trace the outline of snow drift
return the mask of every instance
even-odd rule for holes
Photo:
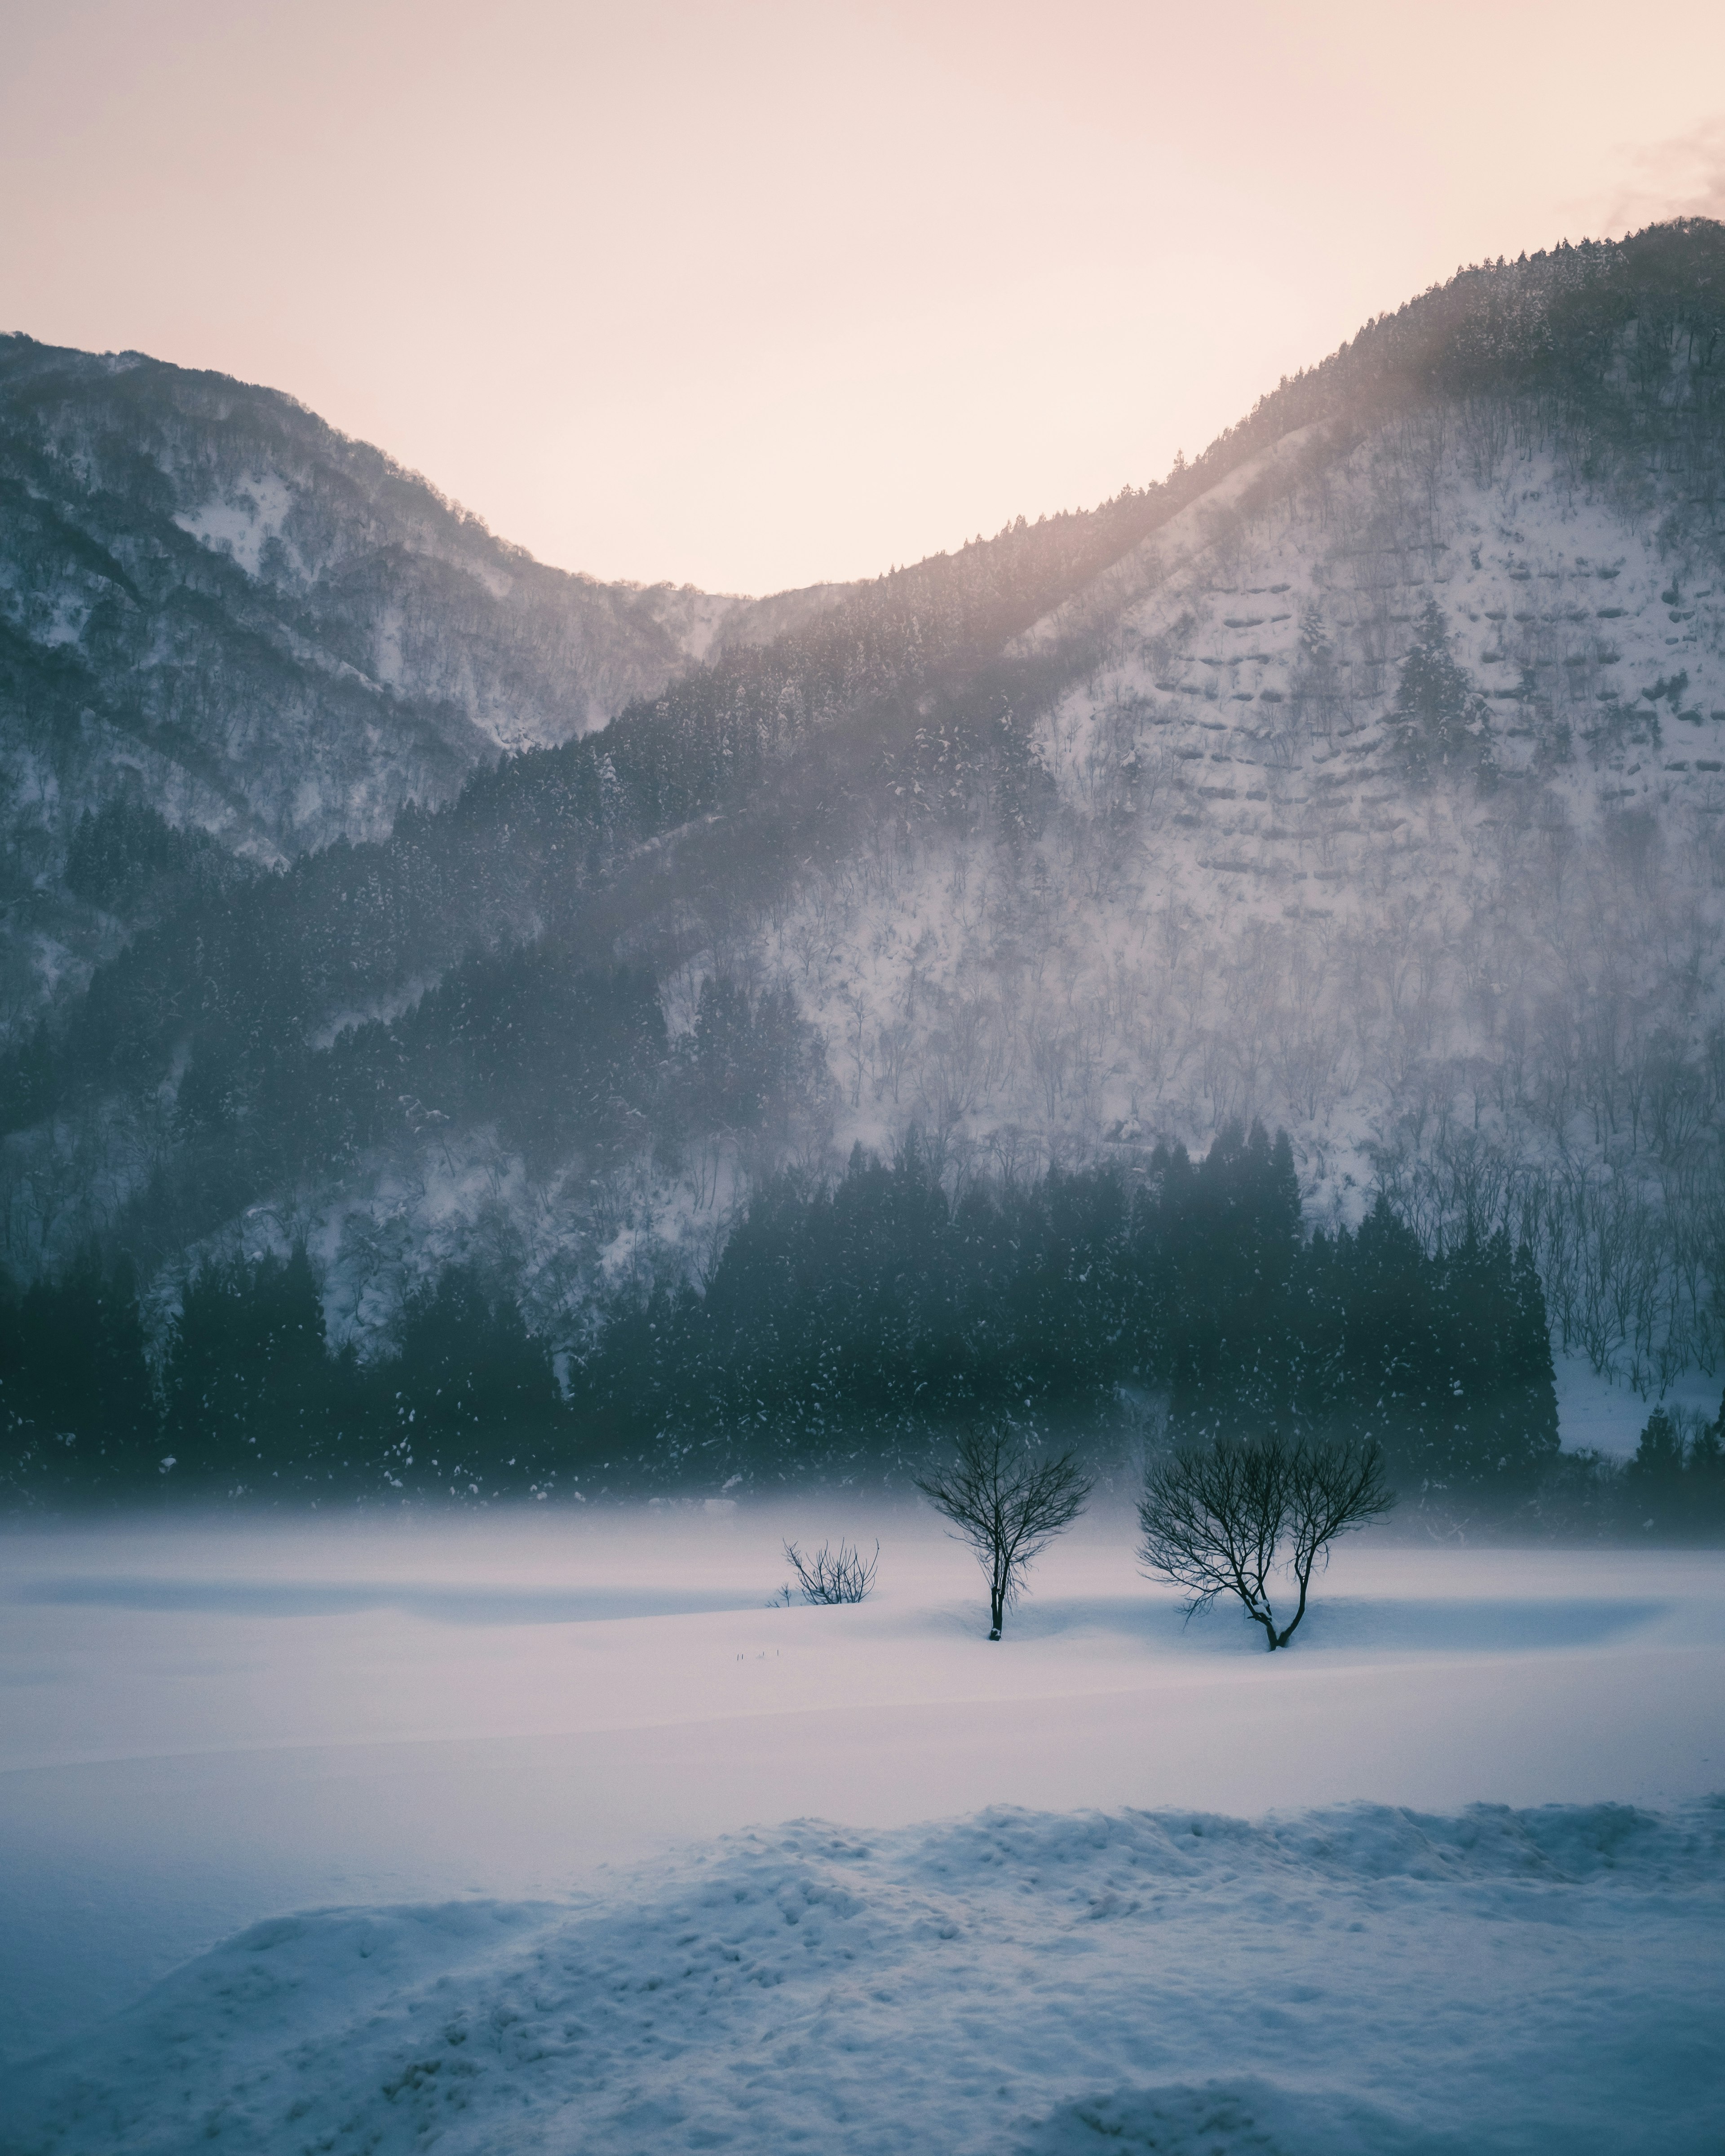
[[[1194,1812],[1052,1815],[999,1809],[964,1821],[861,1838],[814,1821],[719,1842],[579,1905],[485,1902],[332,1911],[258,1925],[193,1964],[90,2040],[15,2078],[8,2150],[171,2152],[207,2142],[233,2150],[655,2151],[711,2148],[1070,2152],[1108,2148],[1222,2155],[1657,2148],[1663,2156],[1717,2148],[1725,1799],[1656,1815],[1617,1805],[1471,1810],[1449,1818],[1363,1804],[1253,1825]]]

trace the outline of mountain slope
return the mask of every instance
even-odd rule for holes
[[[188,887],[7,1066],[8,1260],[24,1272],[92,1227],[137,1251],[171,1304],[187,1248],[311,1240],[337,1327],[372,1332],[436,1261],[474,1254],[514,1282],[552,1337],[572,1337],[605,1283],[704,1263],[735,1197],[778,1159],[825,1168],[856,1139],[889,1147],[920,1124],[961,1176],[1103,1155],[1134,1169],[1158,1137],[1201,1145],[1232,1118],[1286,1124],[1313,1209],[1352,1218],[1373,1182],[1391,1186],[1429,1234],[1506,1219],[1533,1239],[1563,1337],[1645,1381],[1721,1349],[1712,1282],[1725,1276],[1720,810],[1725,809],[1724,233],[1697,223],[1463,274],[1279,390],[1194,465],[1091,515],[1027,526],[860,588],[762,644],[732,644],[578,742],[505,757],[441,814],[403,818],[387,844],[333,848],[235,895]]]
[[[777,630],[834,593],[787,594],[768,605],[674,588],[609,585],[542,567],[376,450],[345,439],[282,394],[130,355],[96,357],[7,336],[0,345],[0,865],[13,916],[8,987],[14,1005],[112,943],[63,885],[69,850],[81,814],[123,801],[264,865],[336,839],[382,836],[406,801],[444,801],[501,750],[578,737],[732,638]]]
[[[1099,639],[1091,667],[1033,721],[1044,798],[1033,838],[1001,827],[975,783],[964,812],[880,840],[818,880],[755,942],[756,963],[793,984],[824,1033],[858,1134],[880,1142],[912,1116],[997,1168],[1111,1148],[1128,1162],[1165,1134],[1200,1143],[1230,1119],[1260,1116],[1295,1132],[1311,1205],[1348,1218],[1373,1183],[1387,1182],[1431,1235],[1505,1218],[1534,1238],[1563,1342],[1651,1385],[1725,1352],[1713,1283],[1725,1279],[1725,449],[1719,229],[1692,232],[1688,300],[1658,291],[1605,337],[1537,341],[1548,363],[1529,380],[1368,403],[1307,424],[1037,628],[1026,649],[1088,626]]]

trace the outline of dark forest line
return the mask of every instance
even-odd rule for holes
[[[1357,1231],[1304,1237],[1290,1147],[1257,1129],[1225,1132],[1201,1162],[1164,1148],[1135,1187],[1106,1168],[952,1194],[927,1149],[913,1139],[890,1164],[859,1153],[832,1188],[785,1173],[764,1183],[744,1212],[704,1288],[615,1294],[589,1349],[557,1369],[551,1343],[529,1332],[512,1297],[471,1267],[451,1267],[408,1301],[385,1355],[367,1363],[328,1342],[317,1276],[305,1252],[205,1266],[191,1279],[157,1365],[151,1368],[130,1262],[90,1251],[0,1309],[0,1482],[13,1508],[184,1496],[285,1502],[506,1500],[675,1486],[766,1488],[809,1478],[901,1481],[962,1427],[993,1420],[1119,1448],[1123,1439],[1175,1445],[1230,1432],[1341,1435],[1380,1443],[1397,1486],[1435,1515],[1486,1510],[1552,1531],[1707,1533],[1725,1526],[1725,1479],[1717,1428],[1688,1431],[1658,1409],[1630,1468],[1560,1452],[1545,1306],[1529,1254],[1500,1233],[1430,1252],[1382,1200]]]

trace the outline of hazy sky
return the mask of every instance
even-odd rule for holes
[[[546,559],[598,573],[757,590],[874,570],[1159,475],[1361,323],[1470,260],[1624,228],[1676,209],[1725,213],[1725,8],[1716,0],[1633,12],[1601,0],[1168,5],[1111,0],[647,0],[610,7],[510,0],[0,0],[0,323],[51,341],[142,351],[286,388],[348,432],[374,439]]]

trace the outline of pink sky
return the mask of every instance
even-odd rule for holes
[[[1725,7],[1684,3],[1635,13],[1599,4],[1122,6],[1116,1],[645,0],[634,7],[367,0],[0,0],[0,326],[95,349],[130,347],[286,388],[341,428],[377,442],[545,559],[602,575],[756,590],[865,573],[1159,475],[1361,323],[1469,260],[1612,232],[1681,209],[1725,215]]]

